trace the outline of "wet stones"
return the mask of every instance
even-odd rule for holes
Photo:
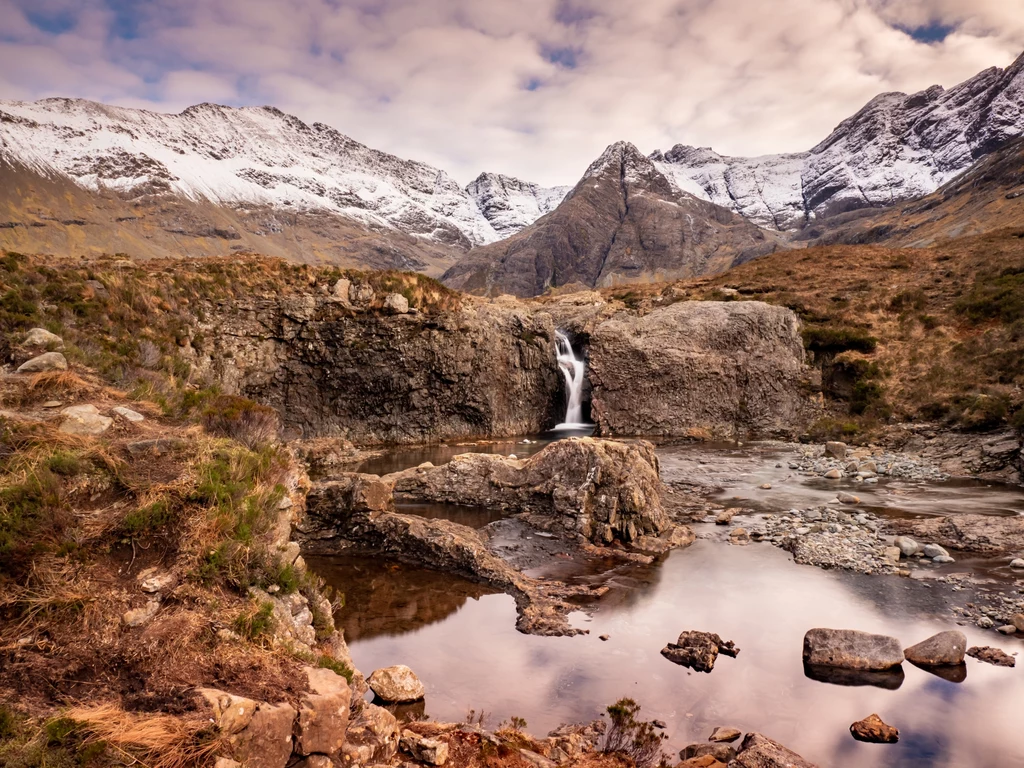
[[[967,650],[966,655],[984,662],[997,666],[1015,667],[1015,658],[1007,654],[1000,649],[988,646],[973,646]]]
[[[963,663],[966,650],[967,638],[961,631],[949,630],[937,634],[904,650],[905,659],[917,665],[924,666],[957,665]]]
[[[411,669],[404,665],[396,665],[375,670],[367,679],[367,683],[372,691],[382,700],[389,703],[406,703],[421,700],[425,695],[425,688],[423,684]]]
[[[894,545],[900,549],[901,554],[905,557],[912,557],[920,551],[921,547],[914,539],[906,536],[899,536],[894,539]]]
[[[895,638],[853,630],[816,628],[810,630],[805,634],[803,646],[803,660],[805,664],[857,670],[886,670],[900,665],[904,659],[904,654],[899,641]]]
[[[741,511],[739,508],[727,508],[720,512],[715,519],[715,524],[725,526],[730,524],[733,517]]]
[[[684,631],[680,635],[676,643],[670,643],[660,652],[664,657],[674,663],[691,668],[699,672],[711,673],[719,653],[732,657],[738,654],[739,650],[732,641],[725,641],[717,634],[698,631]]]
[[[898,729],[885,723],[877,714],[872,714],[866,718],[851,725],[850,732],[855,739],[862,742],[888,744],[898,742],[899,736]]]
[[[858,496],[845,492],[839,492],[836,497],[840,503],[854,505],[859,504],[861,500]]]
[[[836,480],[842,479],[843,475],[841,470],[837,469],[831,469],[824,473],[824,477],[827,479],[831,479]]]

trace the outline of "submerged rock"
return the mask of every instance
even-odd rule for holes
[[[396,665],[389,667],[377,669],[367,678],[367,683],[372,691],[382,700],[389,703],[403,703],[416,701],[425,697],[425,688],[423,684],[411,669],[404,665]]]
[[[856,740],[871,743],[896,743],[899,739],[899,733],[898,729],[885,723],[877,714],[872,714],[866,718],[851,725],[850,732]]]
[[[915,664],[923,666],[952,665],[961,664],[964,660],[967,644],[967,638],[962,632],[955,630],[949,630],[938,633],[929,638],[908,648],[904,652],[905,658]]]
[[[968,649],[966,654],[971,657],[990,664],[998,666],[1015,667],[1015,658],[1007,654],[1000,649],[987,646],[975,646]]]
[[[711,672],[719,653],[733,657],[738,654],[739,650],[732,641],[724,641],[718,634],[698,631],[684,631],[679,637],[676,643],[670,643],[660,652],[664,657],[673,662],[693,669],[700,672]]]
[[[905,657],[899,641],[895,638],[853,630],[816,628],[810,630],[805,634],[803,646],[803,659],[806,664],[862,670],[885,670],[900,665]]]

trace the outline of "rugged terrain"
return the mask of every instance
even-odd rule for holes
[[[555,210],[506,240],[470,252],[442,276],[445,283],[466,292],[492,296],[506,293],[523,297],[538,295],[553,287],[589,288],[721,272],[734,265],[769,253],[782,246],[779,237],[766,233],[730,211],[674,189],[665,176],[631,144],[622,141],[608,148]]]
[[[926,196],[1024,132],[1024,54],[1005,70],[991,68],[948,90],[937,85],[916,94],[888,93],[879,95],[835,129],[829,137],[807,152],[750,158],[725,157],[709,149],[681,145],[650,155],[658,167],[681,189],[736,212],[764,228],[792,231],[835,215],[859,209],[886,207]]]

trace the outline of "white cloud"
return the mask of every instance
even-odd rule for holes
[[[505,172],[546,183],[572,183],[608,142],[628,138],[646,151],[680,142],[713,147],[726,154],[753,154],[808,149],[879,91],[916,91],[937,82],[948,87],[991,65],[1006,66],[1024,49],[1024,0],[787,0],[786,4],[744,0],[458,0],[159,0],[131,11],[136,37],[117,35],[119,17],[101,0],[0,0],[0,99],[65,95],[176,110],[197,102],[273,104],[308,121],[320,120],[367,144],[440,166],[464,183],[484,169]],[[955,30],[940,42],[921,43],[898,27],[949,26]],[[70,29],[44,21],[73,19]]]

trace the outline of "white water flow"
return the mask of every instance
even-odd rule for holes
[[[568,400],[567,408],[564,422],[557,425],[554,429],[570,429],[588,425],[583,424],[582,413],[582,393],[585,371],[585,364],[583,360],[576,358],[568,338],[560,331],[556,331],[556,355],[558,364],[565,377]]]

